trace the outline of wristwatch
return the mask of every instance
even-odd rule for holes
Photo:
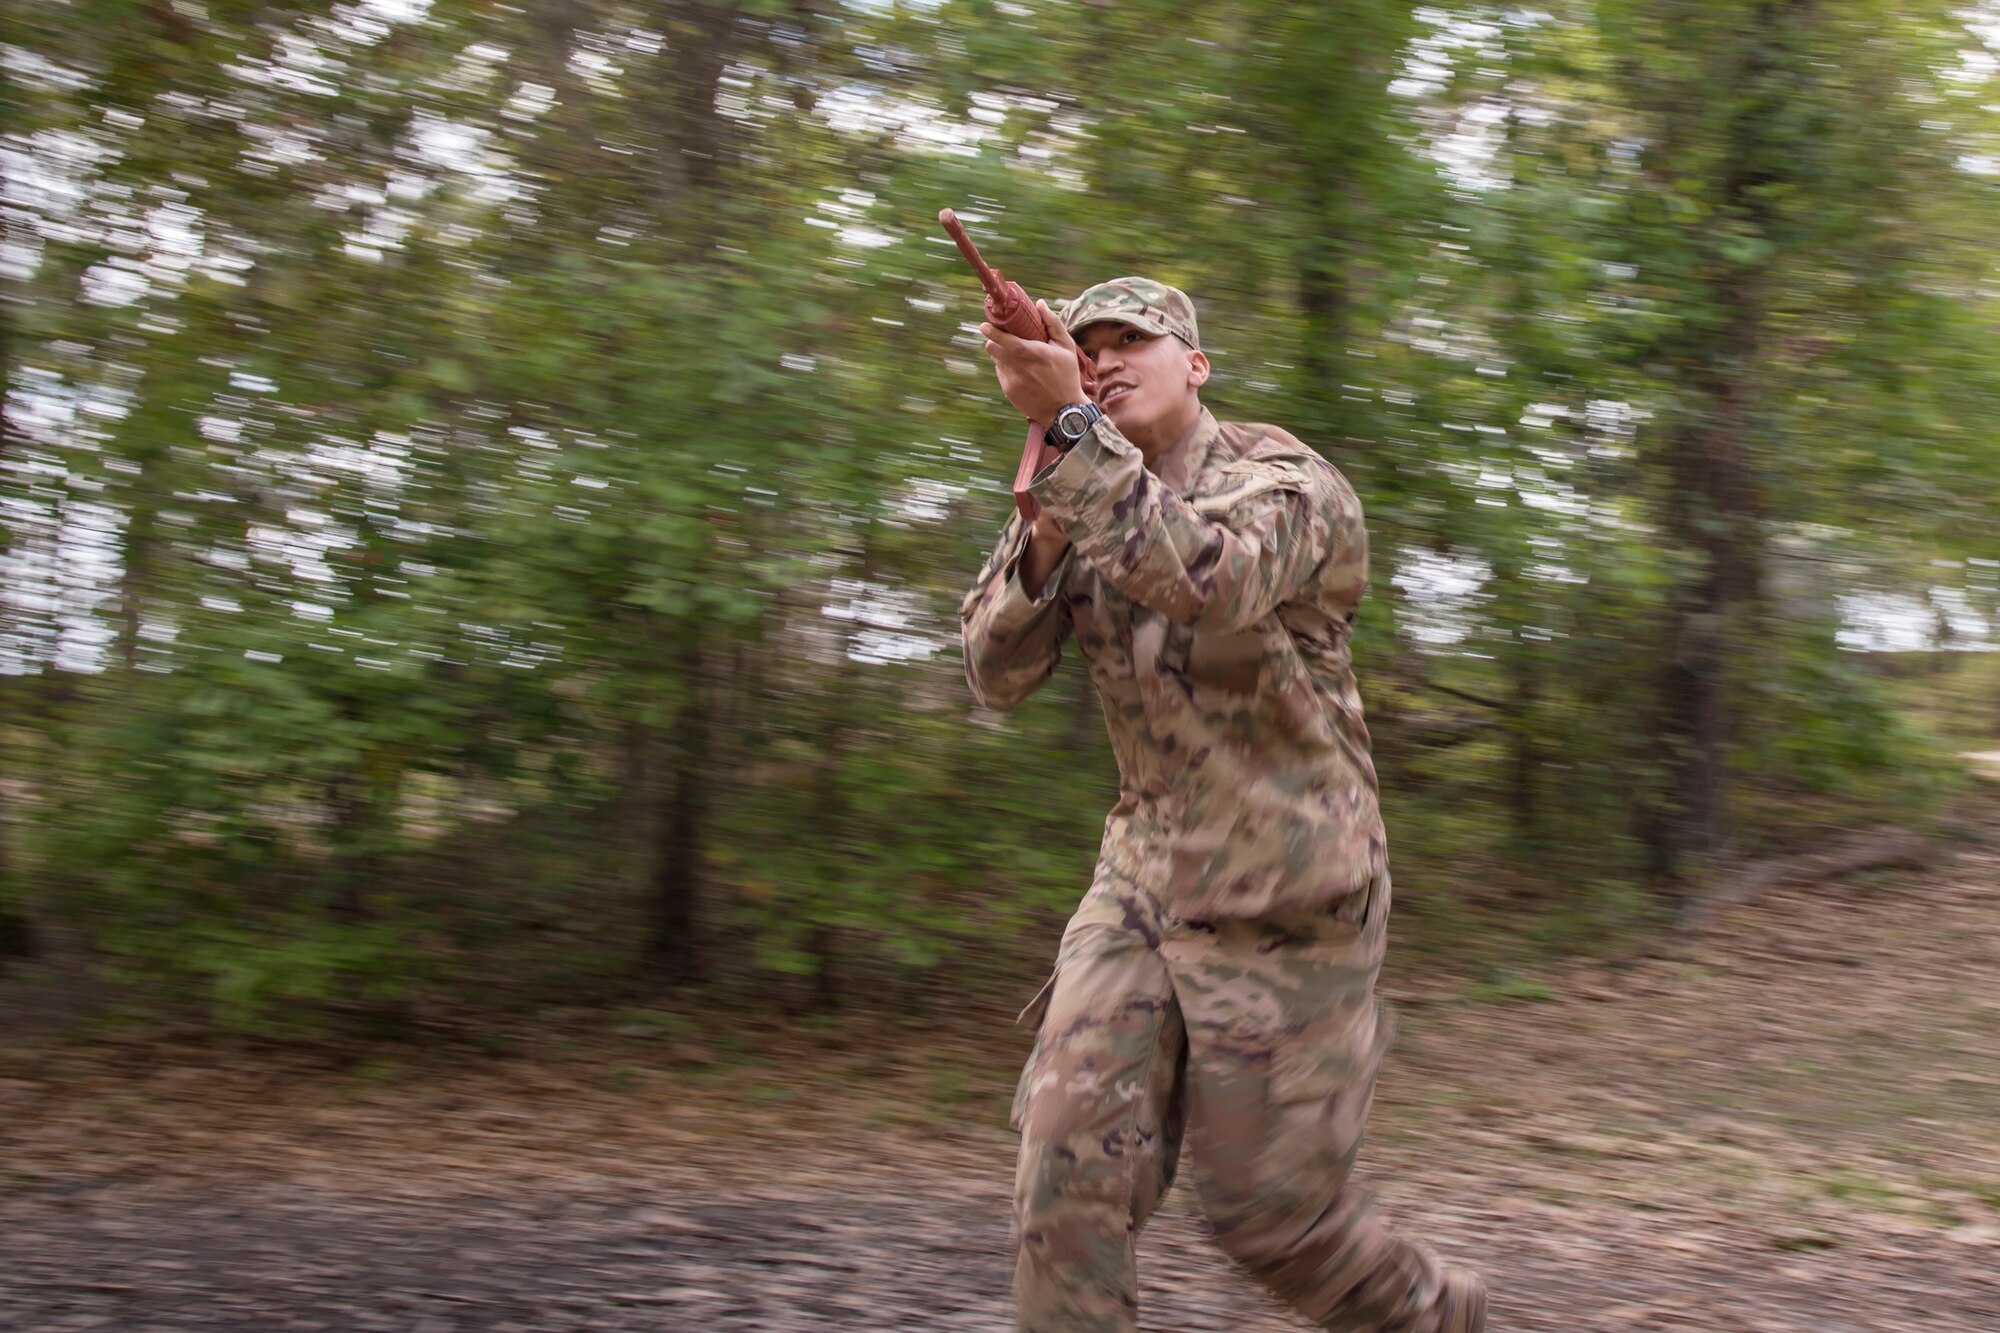
[[[1084,402],[1065,406],[1058,411],[1053,422],[1044,432],[1044,440],[1051,447],[1065,453],[1077,444],[1105,414],[1096,403]]]

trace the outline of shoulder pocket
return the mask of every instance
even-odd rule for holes
[[[1298,464],[1278,459],[1241,459],[1224,465],[1217,471],[1213,488],[1190,499],[1196,512],[1206,517],[1220,517],[1246,501],[1271,492],[1282,490],[1306,491],[1311,485],[1310,477]]]

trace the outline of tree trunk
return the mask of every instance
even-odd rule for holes
[[[38,954],[36,934],[30,921],[15,910],[14,886],[11,879],[12,864],[9,792],[6,785],[7,737],[0,733],[0,975],[4,975],[10,960],[35,958]],[[0,681],[0,695],[18,692],[7,687],[21,683],[21,677],[11,681]],[[0,706],[0,726],[4,726],[7,719],[6,709]]]
[[[1666,809],[1649,824],[1649,861],[1677,901],[1685,902],[1688,883],[1713,863],[1728,838],[1728,760],[1735,729],[1729,706],[1739,625],[1761,595],[1762,508],[1750,451],[1766,331],[1766,300],[1775,260],[1763,254],[1741,261],[1731,258],[1719,226],[1696,242],[1707,249],[1702,301],[1722,312],[1718,321],[1690,327],[1676,358],[1685,368],[1690,404],[1668,438],[1664,472],[1668,488],[1663,525],[1670,547],[1696,556],[1700,568],[1677,589],[1668,608],[1660,690],[1663,751],[1669,758],[1672,786]],[[1781,166],[1767,135],[1783,91],[1771,83],[1783,23],[1796,17],[1787,3],[1765,3],[1752,16],[1753,32],[1731,85],[1761,90],[1738,103],[1730,121],[1718,193],[1718,215],[1749,236],[1769,241],[1775,223],[1769,191]]]
[[[1514,683],[1511,724],[1512,769],[1510,804],[1516,839],[1524,848],[1536,846],[1540,839],[1539,778],[1540,759],[1536,735],[1540,697],[1540,665],[1533,641],[1518,632],[1513,655]]]
[[[10,771],[8,737],[0,731],[0,971],[4,971],[7,959],[33,957],[36,953],[34,932],[29,922],[12,910],[10,811],[6,782]],[[3,408],[15,380],[15,322],[18,311],[27,309],[30,300],[26,283],[16,277],[0,278],[0,465],[18,449],[15,427]],[[18,113],[22,104],[11,73],[0,67],[0,134],[11,136],[26,119]],[[9,723],[16,697],[24,695],[36,676],[27,674],[0,681],[0,695],[8,700],[0,709],[0,729]],[[13,541],[0,508],[0,557],[7,556]],[[20,667],[32,674],[36,664],[24,660]]]
[[[650,953],[655,973],[669,985],[681,985],[700,976],[702,960],[697,936],[707,785],[710,781],[709,749],[711,742],[703,644],[696,627],[682,625],[679,662],[685,692],[668,741],[670,761],[662,777],[661,808],[656,828],[657,852],[653,875],[653,929]]]
[[[1759,505],[1748,449],[1749,410],[1761,347],[1762,313],[1756,297],[1763,274],[1738,275],[1739,286],[1724,297],[1731,311],[1719,354],[1696,378],[1700,415],[1674,434],[1669,447],[1665,534],[1673,548],[1696,554],[1701,566],[1676,592],[1668,611],[1661,691],[1661,717],[1674,790],[1670,813],[1654,830],[1666,842],[1655,849],[1654,864],[1671,880],[1699,873],[1720,851],[1728,833],[1727,759],[1734,729],[1728,703],[1738,623],[1761,592]]]
[[[1332,163],[1316,162],[1309,166],[1312,176],[1308,187],[1317,226],[1305,242],[1298,273],[1299,293],[1305,325],[1301,362],[1306,382],[1306,398],[1316,418],[1308,429],[1327,433],[1326,447],[1333,447],[1337,438],[1345,436],[1341,398],[1346,349],[1351,335],[1351,300],[1346,272],[1348,239],[1341,233],[1341,184]]]
[[[851,806],[844,783],[843,760],[854,734],[853,715],[859,676],[853,650],[866,624],[858,618],[842,637],[841,656],[828,685],[814,800],[816,841],[830,878],[837,880],[847,870],[843,855],[853,838],[849,827]],[[841,1001],[839,945],[841,932],[830,922],[816,921],[807,944],[815,960],[814,1005],[822,1012],[838,1008]],[[877,573],[875,523],[872,516],[863,530],[856,577],[863,590],[872,586]]]

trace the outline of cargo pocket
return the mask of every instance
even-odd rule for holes
[[[1331,1032],[1310,1030],[1287,1043],[1271,1056],[1269,1072],[1269,1101],[1282,1106],[1327,1100],[1352,1083],[1355,1065],[1349,1043],[1340,1042]]]
[[[1016,1026],[1030,1027],[1036,1034],[1034,1045],[1018,1079],[1009,1116],[1009,1127],[1018,1133],[1024,1116],[1032,1080],[1040,1055],[1040,1028],[1050,1004],[1058,974],[1053,973],[1017,1017]]]
[[[1269,1124],[1260,1167],[1266,1180],[1282,1180],[1292,1173],[1332,1173],[1343,1178],[1358,1153],[1381,1059],[1390,1044],[1394,1026],[1386,1008],[1373,1004],[1373,1013],[1316,1021],[1282,1043],[1271,1055],[1268,1071]]]

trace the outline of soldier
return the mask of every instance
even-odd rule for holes
[[[982,324],[1003,394],[1063,452],[1031,485],[1042,512],[1032,525],[1013,515],[960,610],[968,681],[983,705],[1013,707],[1050,676],[1065,638],[1075,636],[1101,698],[1121,778],[1091,885],[1064,933],[1052,979],[1022,1017],[1040,1024],[1015,1100],[1018,1327],[1031,1333],[1129,1333],[1137,1327],[1135,1238],[1173,1178],[1185,1130],[1202,1204],[1225,1251],[1316,1325],[1330,1329],[1473,1333],[1486,1323],[1483,1282],[1390,1232],[1349,1180],[1390,1025],[1373,992],[1385,942],[1391,888],[1369,741],[1350,664],[1349,636],[1367,574],[1367,538],[1356,493],[1333,467],[1280,428],[1217,422],[1199,399],[1209,373],[1190,299],[1162,282],[1126,277],[1089,288],[1058,317],[1038,302],[1049,342],[1030,342]],[[1098,402],[1083,395],[1074,349],[1080,344],[1097,369]]]

